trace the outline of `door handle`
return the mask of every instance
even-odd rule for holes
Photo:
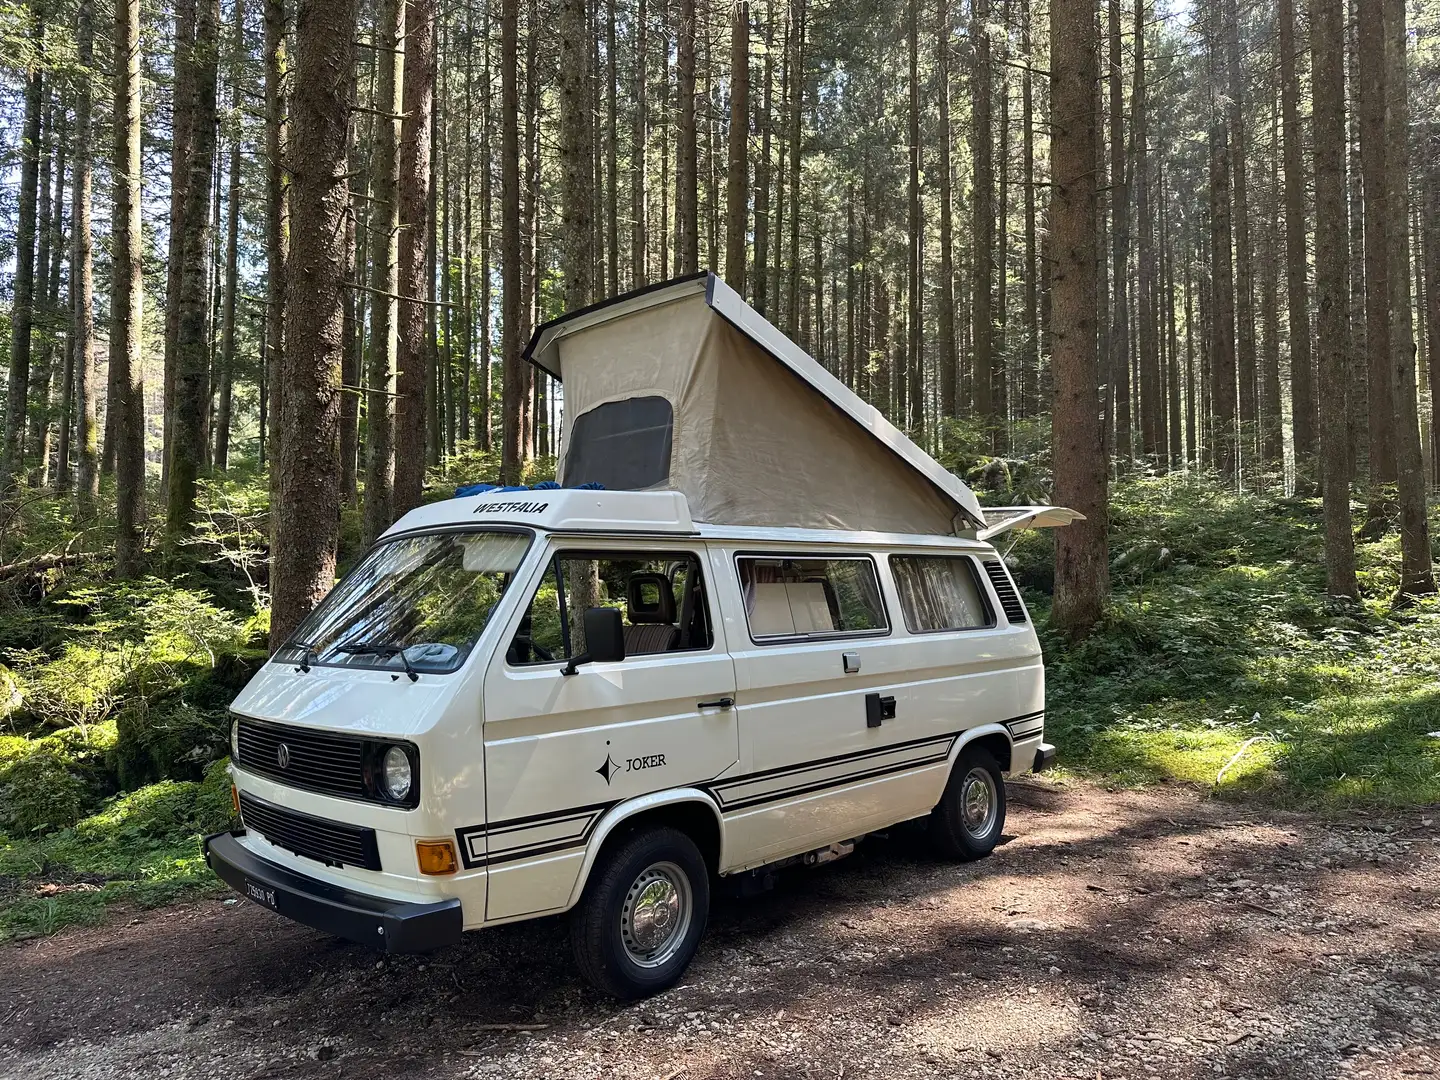
[[[874,728],[880,727],[883,721],[894,719],[896,715],[896,698],[892,695],[883,696],[878,693],[868,693],[865,698],[867,727]]]
[[[734,698],[726,696],[710,701],[701,701],[697,703],[697,708],[702,709],[716,709],[727,710],[733,707],[734,703]]]

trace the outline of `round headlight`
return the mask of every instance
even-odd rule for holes
[[[385,753],[382,764],[382,784],[386,795],[398,801],[406,799],[411,789],[412,781],[412,768],[408,754],[400,746],[392,746]]]
[[[239,755],[238,726],[238,719],[232,718],[232,722],[230,732],[230,747],[232,760],[238,759]]]

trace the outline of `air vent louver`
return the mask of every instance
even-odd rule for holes
[[[1025,608],[1007,571],[1002,563],[995,561],[984,561],[982,565],[994,588],[1008,621],[1013,624],[1024,623],[1027,619]]]

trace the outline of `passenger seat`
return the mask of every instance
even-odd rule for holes
[[[629,624],[624,629],[626,656],[667,652],[678,645],[680,633],[677,623],[676,604],[672,585],[666,574],[655,572],[632,573],[627,584],[627,619]]]

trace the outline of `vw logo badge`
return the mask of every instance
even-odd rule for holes
[[[290,763],[290,750],[287,744],[281,743],[277,746],[276,755],[277,764],[280,769],[287,769]]]

